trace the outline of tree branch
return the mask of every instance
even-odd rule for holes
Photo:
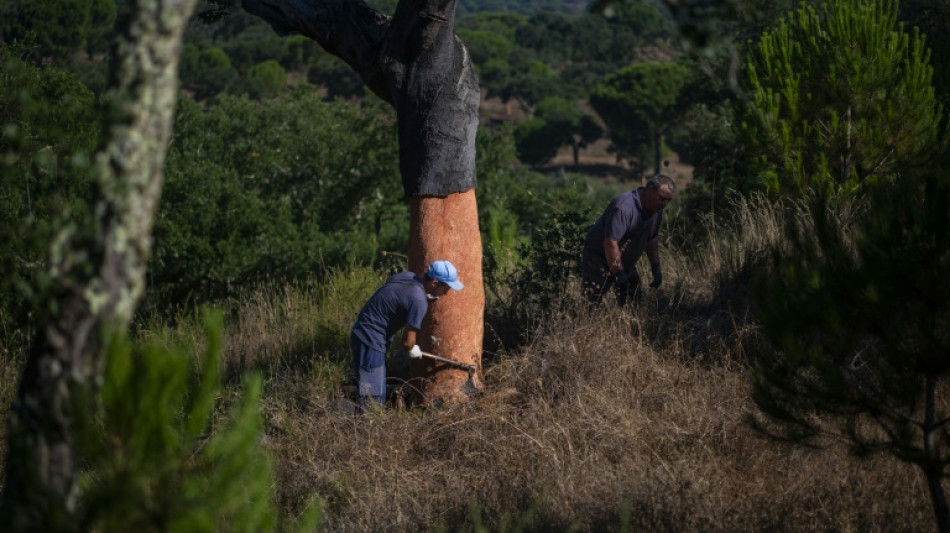
[[[475,188],[475,136],[478,124],[479,86],[467,49],[454,32],[455,0],[401,0],[392,19],[374,10],[360,0],[243,0],[242,5],[247,11],[264,19],[280,34],[298,33],[314,39],[326,50],[347,62],[374,93],[396,109],[399,130],[400,169],[406,196],[445,196]]]

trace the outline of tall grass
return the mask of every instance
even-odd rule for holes
[[[649,292],[639,309],[621,309],[608,305],[591,312],[576,299],[576,283],[553,305],[537,310],[538,319],[522,344],[512,350],[499,349],[486,365],[485,387],[470,403],[426,411],[392,409],[358,418],[335,409],[334,395],[324,393],[331,379],[315,374],[295,374],[296,387],[270,387],[266,401],[268,444],[278,461],[280,502],[291,516],[314,496],[324,500],[325,528],[332,531],[599,530],[668,531],[921,531],[931,526],[931,512],[915,472],[887,456],[858,461],[839,447],[808,451],[762,437],[745,423],[754,406],[749,396],[745,350],[758,349],[759,334],[743,281],[749,269],[780,236],[788,211],[759,196],[735,203],[733,217],[705,224],[707,239],[684,249],[664,248],[667,287]],[[307,323],[334,324],[339,339],[375,281],[370,273],[352,272],[327,289],[341,304],[325,308],[301,286],[267,291],[245,301],[237,313],[240,330],[273,340],[247,349],[248,339],[230,343],[232,364],[253,352],[259,366],[285,368],[281,362],[295,345],[316,360],[332,356]],[[309,305],[289,305],[302,299]]]
[[[230,308],[222,362],[234,396],[243,370],[258,370],[264,374],[265,446],[276,460],[278,502],[285,517],[297,516],[314,498],[321,500],[326,531],[922,531],[932,527],[931,510],[917,473],[886,455],[858,461],[839,446],[810,450],[767,439],[751,429],[746,421],[755,408],[749,396],[746,350],[762,349],[744,279],[770,244],[780,242],[785,218],[796,214],[759,196],[736,202],[732,217],[704,223],[701,241],[662,249],[666,280],[662,290],[649,290],[639,308],[618,308],[610,304],[591,310],[578,301],[576,281],[548,307],[538,310],[531,330],[515,348],[499,348],[485,364],[484,388],[468,403],[427,410],[392,409],[356,417],[336,408],[347,378],[348,331],[360,307],[384,278],[366,267],[333,272],[323,282],[262,287]],[[180,335],[190,335],[188,321],[178,321]]]
[[[696,361],[675,342],[655,347],[645,332],[643,313],[620,311],[603,315],[563,313],[550,318],[549,329],[533,343],[501,358],[486,372],[486,390],[471,403],[427,412],[388,411],[358,418],[334,411],[329,403],[300,404],[277,394],[270,399],[268,417],[270,443],[280,469],[278,490],[289,514],[314,494],[324,500],[328,531],[381,531],[456,530],[474,526],[473,509],[478,509],[478,523],[492,531],[519,523],[527,530],[587,530],[622,529],[658,531],[816,530],[869,531],[919,530],[930,523],[930,510],[905,466],[886,458],[860,463],[836,448],[811,453],[762,439],[744,424],[752,408],[741,366]]]

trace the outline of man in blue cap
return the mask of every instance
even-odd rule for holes
[[[448,261],[441,260],[432,262],[422,280],[412,272],[400,272],[389,277],[384,285],[376,291],[360,311],[351,333],[351,347],[354,371],[358,381],[358,404],[361,412],[371,399],[381,405],[385,402],[386,388],[385,355],[396,333],[405,327],[406,331],[403,340],[403,350],[410,358],[419,358],[423,355],[416,341],[416,337],[428,308],[428,302],[437,300],[451,289],[459,291],[463,288],[454,265]]]

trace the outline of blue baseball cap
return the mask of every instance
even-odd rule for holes
[[[456,291],[460,291],[464,286],[458,279],[458,275],[457,270],[453,264],[445,260],[439,260],[432,263],[428,269],[427,276],[430,278],[446,284]]]

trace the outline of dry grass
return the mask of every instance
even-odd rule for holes
[[[816,451],[795,448],[762,438],[746,426],[745,419],[752,409],[742,366],[726,360],[719,364],[695,360],[676,337],[657,346],[644,332],[651,329],[649,313],[617,310],[610,314],[565,313],[550,320],[548,334],[518,352],[504,356],[486,372],[486,389],[470,403],[427,412],[390,410],[358,418],[338,412],[316,390],[308,402],[291,404],[273,396],[266,407],[269,441],[281,467],[279,491],[289,513],[313,496],[325,500],[327,531],[376,531],[461,530],[480,524],[491,530],[808,531],[921,531],[931,526],[930,507],[914,470],[887,457],[858,462],[837,447]]]
[[[754,409],[747,383],[747,350],[757,349],[759,338],[743,283],[746,271],[781,234],[784,216],[761,197],[738,203],[733,219],[708,227],[709,239],[686,253],[664,249],[668,288],[649,292],[638,310],[604,307],[592,313],[567,296],[561,311],[540,318],[534,338],[512,353],[496,353],[486,366],[485,387],[470,403],[426,411],[393,409],[357,418],[337,409],[331,381],[278,372],[265,405],[268,443],[278,462],[280,504],[290,516],[315,497],[324,501],[327,531],[602,531],[920,531],[932,529],[932,512],[923,481],[914,468],[885,455],[859,461],[836,442],[816,451],[765,438],[746,424]]]
[[[514,351],[497,353],[486,366],[485,387],[469,403],[425,411],[394,409],[355,417],[338,409],[346,366],[348,330],[360,306],[382,280],[366,268],[335,273],[319,284],[263,288],[240,302],[231,313],[223,360],[232,378],[249,369],[263,372],[267,382],[262,412],[266,425],[265,444],[275,456],[279,475],[276,488],[283,513],[292,517],[314,498],[324,502],[323,530],[344,532],[383,531],[862,531],[927,531],[934,523],[923,480],[913,468],[886,456],[857,460],[838,445],[812,451],[761,437],[745,423],[754,408],[747,385],[746,350],[755,348],[758,336],[742,286],[745,269],[779,234],[783,218],[761,198],[739,206],[734,219],[708,229],[709,239],[687,254],[664,249],[667,278],[663,291],[651,291],[636,311],[605,306],[590,313],[567,295],[561,311],[540,317],[533,340]],[[199,340],[198,327],[179,321],[180,335]],[[10,380],[14,367],[0,366],[2,382]]]

